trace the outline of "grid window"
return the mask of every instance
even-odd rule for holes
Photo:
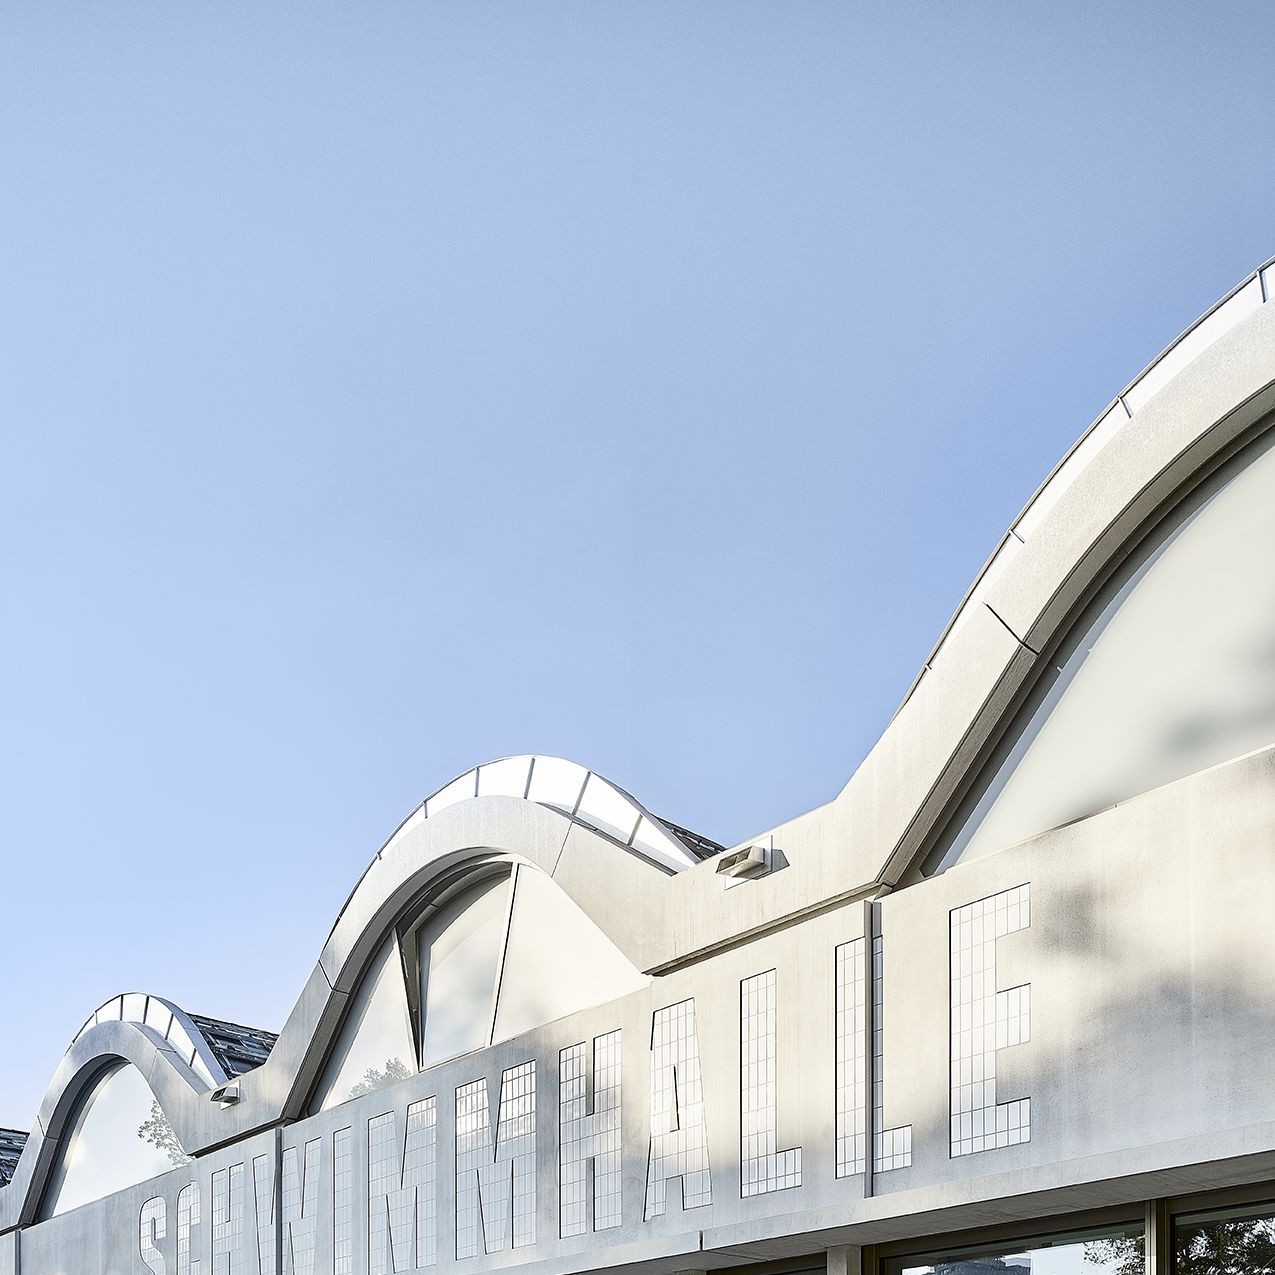
[[[772,969],[743,980],[740,985],[741,1037],[741,1195],[747,1197],[801,1186],[801,1147],[777,1152],[777,1007],[776,971]]]
[[[907,1125],[886,1129],[884,1125],[884,1051],[883,938],[878,936],[873,939],[873,1092],[874,1172],[878,1173],[909,1167],[912,1159],[912,1126]]]
[[[201,1218],[199,1189],[195,1183],[190,1183],[180,1189],[177,1198],[176,1275],[198,1275],[199,1259],[192,1259],[191,1240],[193,1228],[200,1225]]]
[[[838,1178],[860,1174],[865,1170],[866,1141],[865,1124],[866,1080],[866,1054],[863,1030],[865,988],[864,949],[866,940],[859,938],[839,945],[835,948],[835,1116],[836,1174]]]
[[[155,1241],[164,1239],[166,1235],[166,1205],[163,1197],[155,1197],[144,1201],[139,1216],[139,1251],[141,1259],[148,1269],[161,1275],[165,1270],[164,1259]]]
[[[950,1148],[952,1157],[1028,1142],[1030,1138],[1030,1098],[1001,1103],[997,1101],[997,1050],[1030,1040],[1030,984],[998,992],[996,973],[996,940],[1030,926],[1030,886],[1025,884],[950,911],[950,986],[951,1040],[950,1067]]]
[[[284,1149],[282,1171],[282,1208],[284,1232],[284,1275],[313,1275],[317,1240],[317,1217],[321,1143],[319,1138],[305,1142],[302,1159],[296,1146]]]
[[[456,1089],[456,1254],[458,1259],[502,1251],[509,1240],[514,1248],[534,1245],[536,1201],[536,1063],[531,1061],[502,1072],[499,1112],[493,1147],[486,1080],[473,1081]]]
[[[584,1042],[560,1050],[559,1168],[560,1234],[564,1238],[619,1226],[622,1220],[621,1131],[622,1098],[621,1079],[621,1033],[618,1029],[593,1040],[592,1086],[593,1110],[588,1109],[588,1049]],[[592,1168],[592,1193],[589,1189],[590,1164]],[[592,1204],[592,1228],[588,1214]]]
[[[244,1165],[240,1163],[212,1174],[212,1228],[211,1241],[212,1275],[244,1275],[244,1208],[243,1189]]]
[[[409,1105],[406,1117],[406,1134],[400,1155],[396,1115],[392,1112],[373,1117],[368,1124],[369,1152],[368,1242],[370,1275],[381,1275],[433,1265],[437,1258],[437,1151],[436,1147],[437,1105],[433,1097]]]
[[[273,1190],[274,1184],[269,1155],[262,1153],[251,1160],[255,1202],[256,1226],[256,1240],[258,1255],[258,1268],[261,1275],[276,1275],[275,1249],[273,1227]]]
[[[333,1133],[333,1182],[334,1196],[333,1219],[333,1275],[353,1275],[353,1162],[352,1129],[347,1127]]]
[[[712,1204],[711,1177],[706,1133],[702,1075],[693,998],[655,1011],[652,1024],[651,1132],[644,1217],[648,1219],[665,1214],[668,1180],[681,1178],[683,1209]]]

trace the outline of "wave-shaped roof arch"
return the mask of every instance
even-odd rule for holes
[[[0,1181],[0,1228],[32,1219],[80,1100],[112,1067],[129,1062],[144,1076],[181,1146],[192,1154],[273,1122],[303,1101],[332,1044],[341,1016],[376,946],[404,910],[426,907],[431,892],[492,870],[493,864],[527,863],[551,877],[640,968],[661,910],[661,886],[723,847],[657,818],[625,791],[585,767],[556,757],[526,756],[504,758],[473,768],[439,789],[409,815],[379,850],[339,914],[309,981],[280,1036],[188,1013],[169,1000],[148,993],[126,992],[105,1001],[77,1031],[46,1092],[34,1129],[24,1143],[18,1130],[5,1140],[6,1183]],[[237,1079],[244,1080],[243,1105],[224,1107],[209,1101],[214,1091]]]
[[[467,771],[422,802],[379,850],[341,911],[278,1042],[256,1043],[263,1061],[243,1075],[241,1102],[224,1109],[207,1100],[216,1071],[198,1042],[212,1043],[195,1017],[169,1008],[191,1049],[120,1000],[118,1016],[95,1014],[64,1057],[9,1186],[0,1188],[0,1230],[38,1193],[37,1165],[47,1165],[78,1092],[114,1057],[138,1064],[186,1149],[198,1152],[299,1115],[368,961],[407,910],[427,905],[434,892],[499,863],[528,863],[552,878],[642,972],[657,972],[831,901],[907,884],[935,835],[1042,669],[1047,653],[1133,545],[1193,488],[1275,418],[1275,272],[1269,264],[1253,274],[1121,392],[1029,501],[973,585],[881,739],[836,799],[765,834],[784,869],[728,892],[706,857],[719,848],[651,815],[627,793],[576,764],[543,757],[504,758]]]
[[[576,762],[550,755],[522,755],[500,758],[469,769],[434,792],[409,814],[386,844],[414,824],[464,800],[481,796],[508,796],[536,802],[583,822],[653,863],[673,871],[681,871],[720,851],[724,847],[652,815],[629,792]]]
[[[107,1072],[121,1064],[131,1064],[145,1081],[182,1147],[192,1149],[199,1145],[202,1133],[195,1115],[211,1090],[231,1079],[223,1059],[193,1017],[165,998],[143,993],[125,993],[109,999],[79,1028],[47,1087],[34,1124],[11,1165],[9,1185],[0,1190],[0,1228],[33,1220],[47,1183],[66,1151],[64,1144],[82,1102]],[[10,1137],[11,1151],[18,1140]]]
[[[1024,507],[972,584],[880,739],[832,802],[751,839],[771,838],[794,861],[832,844],[847,848],[836,872],[854,879],[862,892],[896,888],[915,879],[925,856],[1043,668],[1052,650],[1126,554],[1221,464],[1270,425],[1275,408],[1275,259],[1249,275],[1130,382],[1079,438]],[[791,891],[793,910],[833,890],[837,874],[826,872]]]

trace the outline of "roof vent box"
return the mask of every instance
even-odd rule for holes
[[[773,870],[772,850],[769,846],[754,844],[726,852],[719,857],[716,868],[716,873],[726,878],[725,885],[729,887],[740,882],[765,876]]]

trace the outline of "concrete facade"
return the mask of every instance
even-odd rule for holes
[[[203,1049],[197,1027],[162,1037],[143,1017],[89,1024],[63,1058],[0,1203],[0,1275],[120,1275],[147,1270],[192,1275],[374,1275],[405,1270],[571,1272],[635,1266],[658,1274],[770,1263],[853,1272],[948,1233],[1037,1226],[1042,1232],[1100,1215],[1145,1221],[1149,1271],[1163,1249],[1164,1201],[1275,1182],[1275,742],[994,853],[927,875],[926,856],[1082,607],[1149,529],[1209,473],[1269,427],[1275,407],[1275,311],[1261,270],[1167,351],[1107,409],[1025,509],[967,596],[878,745],[831,803],[705,860],[624,793],[615,798],[651,840],[609,835],[586,817],[515,792],[487,796],[476,771],[472,796],[422,806],[383,847],[356,886],[265,1062],[234,1077]],[[517,863],[546,875],[648,980],[636,990],[312,1114],[314,1090],[376,951],[456,885]],[[102,1073],[121,1059],[139,1069],[191,1163],[47,1217],[48,1180],[71,1148],[75,1116]],[[718,869],[753,844],[766,872],[737,879]]]

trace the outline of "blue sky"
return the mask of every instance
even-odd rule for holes
[[[1267,4],[771,3],[79,3],[21,0],[0,13],[0,382],[3,386],[3,823],[0,1123],[26,1128],[70,1035],[96,1004],[121,989],[153,990],[193,1010],[278,1028],[349,888],[380,842],[419,798],[474,762],[526,750],[568,755],[615,779],[656,811],[729,843],[832,797],[872,744],[996,538],[1064,450],[1139,367],[1275,248],[1270,172],[1275,106],[1268,65],[1275,15]]]

